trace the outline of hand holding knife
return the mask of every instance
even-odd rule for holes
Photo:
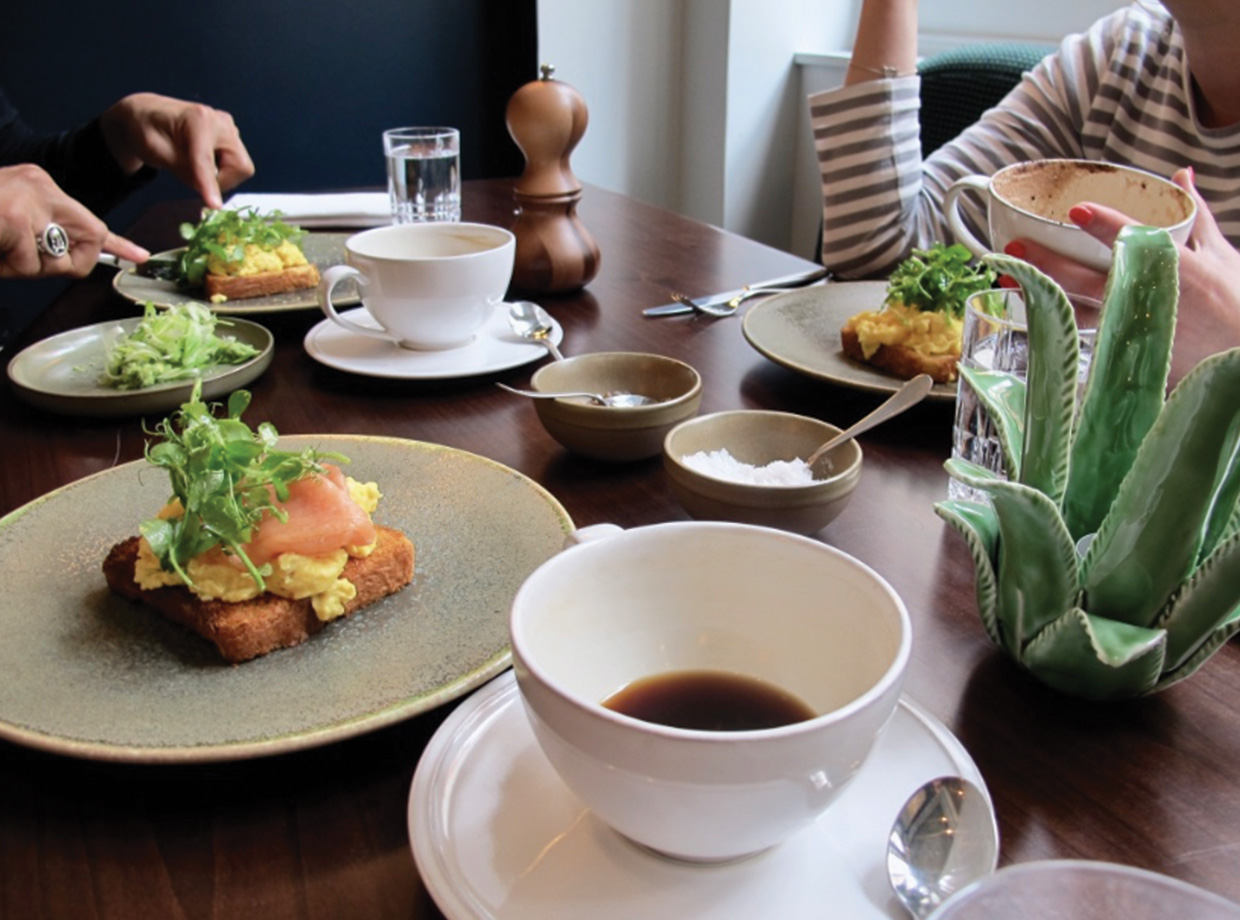
[[[722,304],[741,294],[750,291],[766,291],[775,292],[804,287],[829,276],[828,270],[820,266],[812,270],[772,279],[746,286],[742,288],[702,298],[694,298],[695,302],[702,306],[712,306]],[[647,308],[642,311],[644,316],[657,317],[693,313],[695,308],[687,303],[675,302],[659,306]]]

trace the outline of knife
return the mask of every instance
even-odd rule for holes
[[[98,264],[111,266],[123,271],[133,271],[140,276],[175,282],[179,279],[179,271],[178,260],[173,257],[153,256],[144,263],[136,264],[126,260],[122,260],[109,253],[101,253],[98,258]]]
[[[770,290],[775,291],[803,287],[828,276],[829,272],[820,266],[812,270],[752,284],[742,288],[702,298],[695,298],[699,303],[709,306],[724,303],[747,290]],[[647,308],[642,311],[644,316],[655,317],[692,313],[695,309],[687,304],[676,302],[659,306]]]

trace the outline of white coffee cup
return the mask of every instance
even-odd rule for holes
[[[511,609],[510,630],[514,666],[525,709],[542,750],[570,790],[604,822],[631,840],[666,855],[692,861],[726,861],[770,848],[815,821],[858,772],[897,705],[911,650],[911,624],[903,602],[881,577],[858,561],[821,542],[784,531],[734,523],[697,521],[669,523],[623,530],[607,524],[583,529],[569,539],[575,544],[539,567],[519,589]],[[736,731],[676,728],[624,714],[601,704],[633,680],[692,669],[747,675],[795,695],[818,715],[778,727]]]
[[[512,277],[516,239],[510,231],[486,224],[441,222],[386,226],[357,233],[346,240],[346,264],[331,267],[324,272],[317,293],[323,312],[337,324],[358,334],[389,340],[412,350],[444,350],[468,345],[504,296]],[[338,312],[332,300],[334,288],[347,277],[356,279],[365,309],[381,328],[363,324]]]
[[[954,238],[980,257],[992,251],[1002,251],[1014,239],[1027,239],[1104,272],[1110,268],[1112,251],[1076,226],[1067,214],[1074,205],[1087,201],[1109,206],[1146,225],[1166,228],[1177,242],[1185,243],[1196,217],[1196,203],[1190,195],[1171,181],[1137,168],[1090,160],[1050,159],[1011,164],[990,176],[972,175],[961,178],[950,187],[944,199],[944,210]],[[960,198],[969,191],[982,196],[988,216],[990,247],[976,238],[963,221]]]

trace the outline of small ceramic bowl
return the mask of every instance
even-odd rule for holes
[[[688,514],[697,519],[730,521],[774,527],[801,534],[814,534],[828,524],[845,508],[860,478],[863,454],[855,440],[840,446],[815,464],[813,483],[801,485],[767,485],[728,479],[700,472],[686,465],[683,458],[698,453],[725,450],[737,461],[759,468],[777,460],[804,460],[842,429],[810,417],[776,411],[742,410],[717,413],[686,421],[672,430],[665,439],[663,456],[673,494]]]
[[[543,392],[581,391],[599,393],[623,391],[647,395],[660,401],[652,405],[627,408],[601,406],[582,399],[533,399],[538,417],[549,434],[570,451],[596,459],[615,462],[634,461],[659,455],[666,434],[677,424],[697,413],[702,393],[701,376],[690,366],[675,359],[655,354],[624,352],[605,352],[580,355],[543,365],[531,378],[531,388]]]

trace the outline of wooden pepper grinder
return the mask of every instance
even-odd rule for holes
[[[543,63],[540,78],[518,89],[507,105],[506,120],[509,133],[526,159],[526,168],[514,187],[517,215],[513,231],[517,239],[512,287],[528,292],[557,293],[579,290],[596,276],[600,261],[600,249],[575,213],[583,188],[571,170],[569,156],[583,135],[588,121],[587,107],[579,93],[569,85],[553,79],[554,67]]]

